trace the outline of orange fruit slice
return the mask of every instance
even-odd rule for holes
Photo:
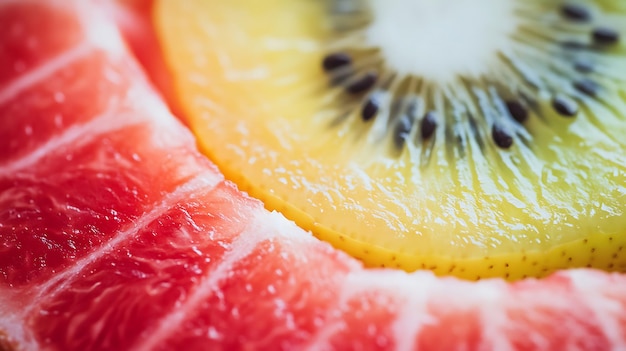
[[[449,79],[447,72],[425,78],[393,78],[403,74],[387,63],[371,63],[394,51],[382,40],[377,48],[357,46],[371,24],[348,36],[332,7],[342,2],[272,0],[263,2],[240,0],[222,2],[161,0],[156,3],[155,23],[181,104],[202,149],[241,188],[264,201],[268,208],[278,210],[320,238],[373,266],[397,267],[410,271],[422,268],[472,279],[499,276],[515,279],[526,276],[540,276],[560,268],[587,266],[613,270],[626,269],[626,214],[622,211],[626,200],[626,141],[619,136],[626,133],[623,97],[626,92],[625,76],[617,69],[625,65],[622,42],[608,43],[597,60],[610,72],[616,72],[613,81],[591,74],[603,86],[602,99],[584,96],[585,86],[577,86],[582,73],[571,73],[574,88],[562,83],[554,65],[567,65],[569,73],[581,58],[573,45],[560,45],[568,36],[590,41],[593,27],[578,27],[571,9],[555,4],[516,4],[476,10],[498,26],[501,17],[479,11],[511,11],[510,17],[520,13],[549,13],[548,25],[558,29],[547,44],[527,33],[525,24],[537,19],[530,16],[503,37],[513,63],[497,65],[493,74],[489,65],[478,66],[487,78],[464,80],[473,87],[458,89],[458,83],[423,83],[430,79]],[[355,65],[367,65],[381,75],[370,90],[364,70],[358,71],[342,86],[333,83],[321,62],[335,59],[335,66],[342,66],[341,58],[331,56],[343,50],[349,54]],[[399,149],[394,143],[403,119],[393,114],[394,102],[402,102],[404,91],[418,103],[417,122],[409,126]],[[624,34],[624,9],[585,2],[600,23],[612,27],[613,33]],[[355,20],[396,28],[378,7]],[[540,79],[540,88],[534,88],[524,74],[512,75],[511,67],[521,68],[532,62]],[[426,132],[428,109],[437,111],[433,130]],[[555,56],[537,54],[537,48],[544,44]],[[501,45],[497,36],[484,47]],[[439,62],[425,62],[435,68]]]

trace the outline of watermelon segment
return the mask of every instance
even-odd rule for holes
[[[202,284],[196,295],[183,311],[186,315],[183,322],[183,331],[174,333],[161,330],[162,335],[168,335],[163,342],[158,338],[161,350],[194,349],[229,350],[241,348],[246,349],[292,349],[302,346],[320,330],[331,316],[339,296],[338,287],[349,271],[356,268],[355,263],[325,246],[318,246],[310,237],[293,235],[297,230],[293,224],[285,224],[283,216],[268,216],[262,213],[241,237],[241,244],[224,261],[222,268],[217,274]],[[302,255],[302,247],[313,246]],[[148,346],[157,346],[152,341]],[[311,264],[315,264],[315,269],[311,270]]]
[[[299,349],[322,350],[589,350],[626,349],[626,276],[590,270],[563,271],[542,280],[531,279],[509,284],[497,279],[472,283],[451,278],[437,278],[431,273],[365,269],[357,261],[309,235],[279,214],[266,211],[260,202],[250,198],[223,177],[213,165],[196,150],[193,136],[171,115],[97,4],[84,1],[0,0],[0,22],[21,30],[0,30],[0,194],[0,350],[290,350]]]
[[[153,6],[153,0],[105,0],[103,4],[117,24],[134,56],[140,63],[150,79],[155,86],[168,103],[169,107],[175,114],[179,114],[181,109],[176,98],[169,69],[165,63],[157,37],[151,25],[151,20],[150,16]]]
[[[4,120],[0,138],[0,157],[3,162],[24,158],[28,154],[41,147],[43,143],[51,141],[53,137],[64,133],[68,129],[84,124],[106,112],[110,103],[124,99],[120,92],[127,90],[130,82],[127,77],[129,73],[128,65],[123,62],[113,63],[104,53],[93,50],[84,49],[79,51],[69,67],[63,67],[52,73],[44,80],[33,83],[2,104],[0,112],[3,116],[12,116]],[[119,81],[115,86],[107,82],[107,75],[114,75]]]
[[[3,27],[0,44],[0,88],[4,88],[7,83],[17,78],[75,46],[83,40],[80,19],[64,10],[61,2],[35,3],[26,3],[18,1],[2,1],[3,10],[0,15],[0,22]]]
[[[174,204],[144,226],[122,243],[104,253],[85,266],[77,275],[73,275],[43,291],[40,303],[36,308],[40,313],[29,315],[29,322],[45,339],[64,350],[88,350],[95,344],[105,349],[123,350],[129,349],[137,338],[156,327],[156,323],[185,302],[205,273],[215,269],[232,243],[243,231],[245,223],[244,219],[258,204],[240,196],[233,196],[234,189],[230,184],[222,182],[213,189],[200,181],[187,189],[188,202]],[[213,233],[212,240],[206,240],[207,233]]]

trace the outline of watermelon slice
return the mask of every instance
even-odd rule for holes
[[[626,349],[626,276],[589,270],[569,270],[542,280],[530,279],[511,284],[496,279],[472,283],[450,278],[437,278],[431,273],[365,269],[355,260],[312,237],[279,214],[266,211],[261,203],[236,190],[196,148],[192,135],[171,114],[128,51],[115,26],[103,17],[101,7],[82,0],[66,1],[0,0],[0,175],[0,350],[294,350],[379,350],[591,350]]]

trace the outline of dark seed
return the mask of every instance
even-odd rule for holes
[[[518,101],[514,100],[511,100],[506,102],[506,106],[510,114],[517,122],[521,123],[525,122],[528,117],[528,112],[526,108]]]
[[[378,76],[376,72],[368,72],[349,85],[346,89],[349,93],[354,94],[359,94],[369,90],[373,87],[377,80]]]
[[[578,112],[579,107],[577,103],[571,99],[563,95],[559,94],[554,97],[552,101],[552,105],[556,112],[563,116],[567,117],[571,117],[575,116]]]
[[[401,150],[404,145],[406,140],[410,133],[411,127],[412,129],[413,119],[408,115],[402,115],[397,124],[394,130],[393,137],[394,143],[397,148]]]
[[[430,138],[433,134],[437,126],[437,117],[435,111],[431,111],[426,113],[421,122],[420,126],[422,139],[426,140]]]
[[[587,8],[583,6],[575,4],[564,4],[561,8],[561,12],[563,16],[569,20],[582,22],[587,21],[591,19],[591,14]]]
[[[613,29],[605,27],[598,27],[592,31],[592,36],[595,43],[600,44],[608,45],[617,43],[619,40],[619,33]]]
[[[573,85],[578,91],[592,97],[595,97],[600,89],[600,87],[596,82],[592,80],[587,78],[582,79],[574,82]]]
[[[322,65],[324,70],[328,72],[332,71],[337,69],[351,64],[352,60],[350,56],[344,53],[334,53],[326,56],[323,60]]]
[[[578,72],[583,73],[588,73],[593,72],[594,68],[594,67],[593,63],[589,60],[585,59],[579,59],[574,62],[574,67]]]
[[[497,123],[492,126],[492,137],[496,145],[501,148],[506,149],[510,148],[513,143],[513,139],[511,135],[507,131],[504,127]]]
[[[380,106],[379,102],[377,98],[373,96],[372,96],[368,98],[361,111],[361,116],[364,121],[368,121],[372,119],[372,118],[376,116],[379,110]]]

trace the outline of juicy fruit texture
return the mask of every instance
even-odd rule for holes
[[[18,73],[6,74],[0,94],[0,130],[3,134],[0,157],[0,350],[294,350],[412,350],[553,350],[560,347],[575,350],[620,349],[626,347],[626,277],[590,270],[561,272],[544,280],[528,280],[512,284],[496,280],[475,283],[435,277],[431,272],[412,273],[364,269],[357,261],[310,236],[278,214],[264,210],[261,203],[239,192],[196,150],[190,133],[170,114],[122,44],[114,27],[100,17],[104,11],[85,1],[18,1],[0,1],[0,18],[11,18],[6,31],[0,31],[0,43],[17,31],[21,33],[12,50],[1,52],[10,67],[18,67],[27,49],[36,63]],[[42,19],[63,19],[75,40],[54,52],[47,50],[59,35],[54,29],[42,31]]]
[[[511,279],[542,275],[567,267],[590,267],[625,271],[626,217],[623,212],[626,162],[623,157],[625,128],[623,98],[626,88],[620,69],[610,81],[603,104],[617,106],[615,112],[607,112],[600,104],[582,98],[579,115],[571,121],[554,113],[530,118],[526,127],[515,127],[525,141],[511,146],[512,138],[502,129],[493,130],[494,145],[489,131],[484,145],[473,140],[472,131],[453,137],[458,130],[436,128],[437,140],[450,139],[450,144],[437,143],[432,150],[425,146],[405,147],[398,156],[379,134],[387,130],[382,119],[367,122],[384,104],[371,99],[363,105],[362,116],[347,115],[355,103],[330,84],[321,64],[334,47],[351,46],[347,35],[335,26],[329,7],[355,4],[359,1],[235,1],[221,2],[160,0],[154,17],[188,121],[202,148],[230,180],[318,236],[371,265],[399,267],[409,271],[421,268],[471,279],[498,276]],[[623,10],[603,2],[593,6],[599,22],[612,24],[623,35]],[[523,11],[535,11],[560,22],[557,1],[552,4],[529,3]],[[610,70],[624,63],[622,43],[616,43],[604,67]],[[585,40],[590,24],[578,26],[559,22],[555,23]],[[326,69],[342,66],[342,57],[331,57]],[[536,108],[551,109],[550,102],[539,96]],[[592,57],[602,63],[604,52],[597,51]],[[566,100],[554,99],[560,109],[567,107]],[[467,148],[457,148],[456,140]]]
[[[132,52],[144,69],[153,83],[166,100],[173,113],[178,114],[179,110],[173,89],[170,73],[164,62],[160,46],[158,42],[152,26],[149,14],[151,13],[154,1],[152,0],[106,0],[101,3],[108,11],[117,24]]]

